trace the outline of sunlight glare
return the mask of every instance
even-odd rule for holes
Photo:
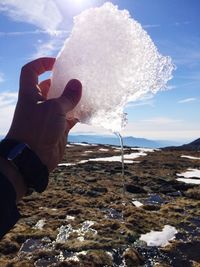
[[[84,0],[74,0],[74,4],[78,5],[82,5],[82,4],[87,1]]]

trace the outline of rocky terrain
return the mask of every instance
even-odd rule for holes
[[[122,266],[161,266],[165,267],[174,266],[195,267],[200,266],[200,192],[199,177],[193,177],[194,183],[176,179],[184,175],[180,173],[192,170],[198,172],[200,168],[200,152],[170,149],[166,150],[157,150],[124,148],[125,162],[124,179],[121,172],[121,164],[119,160],[121,151],[116,147],[97,145],[86,145],[70,144],[66,149],[66,153],[62,163],[51,175],[48,190],[40,195],[35,193],[26,197],[18,204],[22,217],[13,229],[0,241],[0,266],[32,267],[59,266],[93,267],[98,266]],[[154,231],[150,236],[144,234]],[[95,158],[101,158],[100,162]]]

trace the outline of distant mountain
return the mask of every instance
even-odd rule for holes
[[[68,141],[74,143],[80,142],[81,143],[98,144],[111,145],[119,146],[120,145],[120,141],[119,140],[116,136],[96,135],[83,135],[85,134],[76,135],[70,134],[68,138]],[[169,145],[173,145],[175,144],[174,142],[166,141],[159,141],[151,140],[143,138],[137,138],[130,136],[126,136],[128,137],[123,137],[123,142],[124,146],[133,147],[140,147],[155,148],[159,148],[164,147]]]
[[[194,141],[187,144],[186,144],[179,146],[174,146],[166,147],[163,149],[167,150],[170,149],[181,150],[196,151],[200,151],[200,138],[199,138]]]

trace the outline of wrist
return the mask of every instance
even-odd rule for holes
[[[0,158],[0,172],[9,180],[13,187],[16,193],[16,202],[17,202],[26,194],[27,190],[27,188],[23,178],[15,166],[9,161],[8,160],[1,157]]]
[[[13,139],[9,139],[5,138],[0,143],[0,156],[4,159],[8,161],[11,165],[20,175],[29,190],[39,192],[39,193],[43,192],[46,188],[48,184],[48,177],[49,175],[47,167],[42,163],[40,159],[30,148],[27,144],[23,143],[20,142]]]

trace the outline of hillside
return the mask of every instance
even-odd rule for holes
[[[197,267],[200,263],[200,176],[196,178],[200,171],[200,152],[173,150],[168,151],[136,148],[125,148],[125,178],[123,179],[121,172],[121,157],[119,147],[96,145],[81,145],[69,144],[62,162],[50,176],[50,183],[47,190],[41,194],[34,194],[26,197],[18,204],[22,217],[13,229],[0,242],[0,266],[5,267],[11,266],[16,267],[41,267],[50,266],[59,267],[63,266],[76,267],[116,267],[123,266],[130,267],[134,266],[187,267]],[[183,178],[186,171],[191,173],[191,178]]]
[[[200,151],[200,138],[199,138],[194,141],[187,144],[185,144],[181,146],[177,146],[175,147],[176,146],[167,147],[164,149],[168,150],[172,149],[177,150],[194,151]]]
[[[70,134],[68,138],[69,142],[77,143],[81,143],[83,142],[91,144],[114,145],[117,146],[121,145],[120,144],[119,139],[114,135],[115,134],[106,136],[107,135],[92,135],[84,134],[76,135]],[[158,148],[171,145],[176,145],[176,143],[171,141],[159,141],[142,138],[138,138],[130,136],[124,136],[123,139],[124,146],[133,147],[143,147],[154,148]]]

